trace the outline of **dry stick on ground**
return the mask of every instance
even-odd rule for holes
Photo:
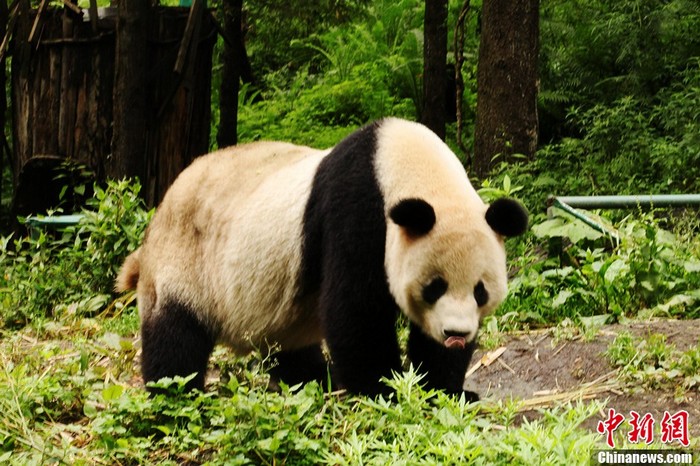
[[[611,371],[607,373],[591,382],[582,385],[577,389],[566,392],[541,396],[523,400],[519,411],[528,411],[540,408],[546,408],[551,407],[557,404],[580,400],[584,400],[596,398],[600,395],[606,393],[619,393],[620,384],[616,377],[618,371]]]
[[[523,412],[543,408],[551,407],[558,404],[579,400],[585,400],[597,398],[601,394],[607,393],[620,394],[620,384],[617,378],[617,371],[613,370],[590,382],[583,384],[577,388],[566,392],[556,393],[551,390],[545,390],[535,393],[533,398],[522,400],[518,411]],[[493,351],[487,353],[483,356],[469,369],[465,375],[465,379],[469,377],[482,367],[487,367],[494,362],[498,362],[514,376],[517,372],[506,363],[499,359],[506,351],[507,347],[501,347]],[[532,344],[536,346],[544,340],[550,333],[546,332]],[[562,349],[567,346],[568,341],[557,350],[556,354]]]

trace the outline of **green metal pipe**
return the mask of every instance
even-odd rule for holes
[[[616,231],[612,231],[581,212],[572,207],[566,203],[561,201],[562,197],[558,198],[553,198],[548,211],[548,216],[553,217],[552,208],[557,208],[571,215],[597,231],[612,238],[617,244],[619,241],[619,236]]]
[[[26,224],[29,228],[30,237],[34,239],[38,238],[41,230],[51,230],[53,231],[60,230],[69,226],[76,225],[85,216],[81,214],[74,214],[72,215],[38,216],[28,216],[25,221]]]
[[[30,216],[26,218],[26,224],[33,228],[38,228],[59,229],[74,225],[78,223],[83,218],[83,214],[75,214],[71,215],[38,216]]]
[[[575,208],[588,209],[618,209],[646,207],[700,207],[700,194],[687,194],[683,195],[634,195],[612,196],[551,196],[547,199],[548,217],[553,218],[555,208],[566,212],[587,225],[609,237],[615,244],[619,244],[620,238],[616,231],[609,229]]]
[[[682,194],[672,195],[632,195],[610,196],[550,196],[548,199],[548,205],[553,205],[556,200],[575,208],[592,209],[598,208],[605,209],[645,207],[685,207],[700,206],[700,194]]]

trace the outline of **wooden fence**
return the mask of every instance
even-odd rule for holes
[[[65,180],[54,180],[57,171],[75,172],[68,166],[83,165],[95,180],[101,181],[108,177],[120,177],[119,173],[110,173],[108,160],[111,156],[115,47],[116,9],[100,8],[96,20],[85,9],[79,13],[69,8],[42,8],[15,12],[12,52],[13,181],[15,189],[14,212],[21,215],[52,205]],[[213,45],[216,39],[216,28],[208,12],[191,17],[189,9],[160,7],[151,12],[148,44],[151,67],[147,73],[149,110],[146,147],[142,148],[145,161],[144,197],[150,205],[156,205],[179,172],[196,156],[208,152],[210,127],[210,94]]]

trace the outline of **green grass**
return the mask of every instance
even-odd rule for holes
[[[396,390],[390,399],[372,399],[326,392],[322,386],[284,387],[281,394],[268,391],[264,369],[271,363],[256,353],[240,358],[219,347],[213,358],[214,376],[206,393],[181,394],[182,380],[162,381],[175,395],[148,397],[138,374],[138,318],[133,292],[117,298],[111,294],[112,280],[124,256],[138,245],[150,215],[137,198],[138,185],[119,181],[97,190],[82,222],[57,234],[44,233],[35,238],[5,238],[0,249],[0,261],[4,270],[0,292],[0,411],[0,461],[15,464],[336,464],[588,464],[591,450],[602,446],[602,436],[581,427],[583,421],[601,410],[600,403],[564,405],[541,411],[537,421],[524,421],[518,400],[471,404],[434,392],[424,392],[414,371],[409,371],[388,381]],[[559,324],[555,333],[559,339],[581,330],[590,335],[609,315],[614,302],[620,316],[639,316],[639,302],[657,295],[650,308],[673,315],[693,305],[698,284],[697,245],[686,231],[666,232],[652,216],[618,224],[625,239],[617,249],[605,250],[574,242],[568,249],[570,264],[542,256],[545,239],[532,235],[508,245],[514,274],[511,294],[500,312],[485,322],[482,342],[487,348],[502,344],[509,330]],[[678,354],[661,340],[651,338],[641,346],[623,334],[609,350],[611,361],[620,367],[622,381],[640,381],[645,389],[665,388],[673,381],[682,381],[683,394],[697,388],[698,348]],[[488,193],[495,195],[522,190],[508,182],[501,187],[490,186]],[[607,307],[590,308],[590,303],[607,303]]]
[[[31,325],[20,330],[4,331],[0,345],[0,460],[5,464],[146,464],[288,464],[292,465],[337,464],[406,464],[589,464],[591,451],[603,448],[603,436],[580,426],[587,418],[598,416],[605,406],[602,402],[573,403],[540,410],[536,421],[526,421],[519,400],[482,401],[473,405],[438,392],[422,390],[418,376],[411,369],[387,381],[396,391],[389,399],[374,399],[329,392],[317,384],[283,388],[281,393],[266,391],[267,379],[264,369],[272,363],[256,353],[239,358],[223,348],[216,349],[212,363],[213,375],[205,393],[181,394],[184,380],[164,380],[158,383],[172,394],[148,397],[137,374],[139,342],[135,332],[135,309],[129,305],[115,314],[90,317],[67,315],[60,320]],[[620,368],[620,380],[640,389],[650,390],[683,384],[684,393],[697,389],[700,346],[679,352],[658,334],[640,340],[622,332],[606,352],[612,365]],[[632,447],[620,437],[617,448]]]
[[[178,464],[184,461],[211,464],[523,464],[587,464],[590,450],[598,445],[599,437],[578,427],[585,419],[598,411],[599,405],[569,405],[546,411],[542,420],[521,423],[517,401],[501,404],[472,404],[420,388],[419,379],[412,370],[387,382],[397,390],[390,399],[373,399],[328,393],[317,384],[288,388],[279,393],[266,392],[267,376],[261,371],[267,363],[254,356],[240,359],[221,349],[216,352],[213,365],[226,371],[203,393],[148,397],[134,372],[138,344],[132,334],[121,336],[103,328],[131,328],[133,311],[125,310],[119,317],[71,318],[35,329],[30,327],[5,334],[0,347],[0,408],[4,414],[0,426],[0,460],[14,464]],[[177,392],[183,381],[160,382]]]
[[[678,350],[673,344],[669,344],[666,340],[666,336],[661,334],[653,334],[641,339],[633,336],[628,331],[618,335],[608,349],[606,355],[611,364],[619,370],[621,380],[637,389],[657,389],[664,388],[674,391],[677,399],[682,400],[687,398],[688,394],[698,390],[700,386],[700,342],[695,346],[683,351]]]

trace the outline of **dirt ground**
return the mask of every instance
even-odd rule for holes
[[[587,399],[607,400],[605,411],[589,419],[583,426],[594,431],[609,407],[629,418],[629,412],[633,410],[641,414],[650,412],[658,424],[663,417],[664,410],[672,414],[685,409],[689,414],[688,423],[690,439],[700,437],[700,405],[697,391],[688,391],[685,399],[680,402],[674,400],[674,394],[671,388],[666,391],[646,391],[628,386],[621,386],[617,379],[617,373],[603,354],[619,332],[627,331],[642,338],[652,334],[666,334],[667,342],[682,351],[697,345],[700,339],[700,321],[659,321],[655,322],[604,326],[592,341],[585,341],[581,338],[554,342],[552,330],[512,336],[500,346],[503,353],[487,365],[479,363],[488,359],[489,351],[479,350],[474,356],[472,365],[477,364],[478,368],[468,375],[465,388],[479,393],[482,399],[503,399],[516,398],[524,401],[524,414],[526,418],[537,417],[537,408],[552,406],[568,400]]]

